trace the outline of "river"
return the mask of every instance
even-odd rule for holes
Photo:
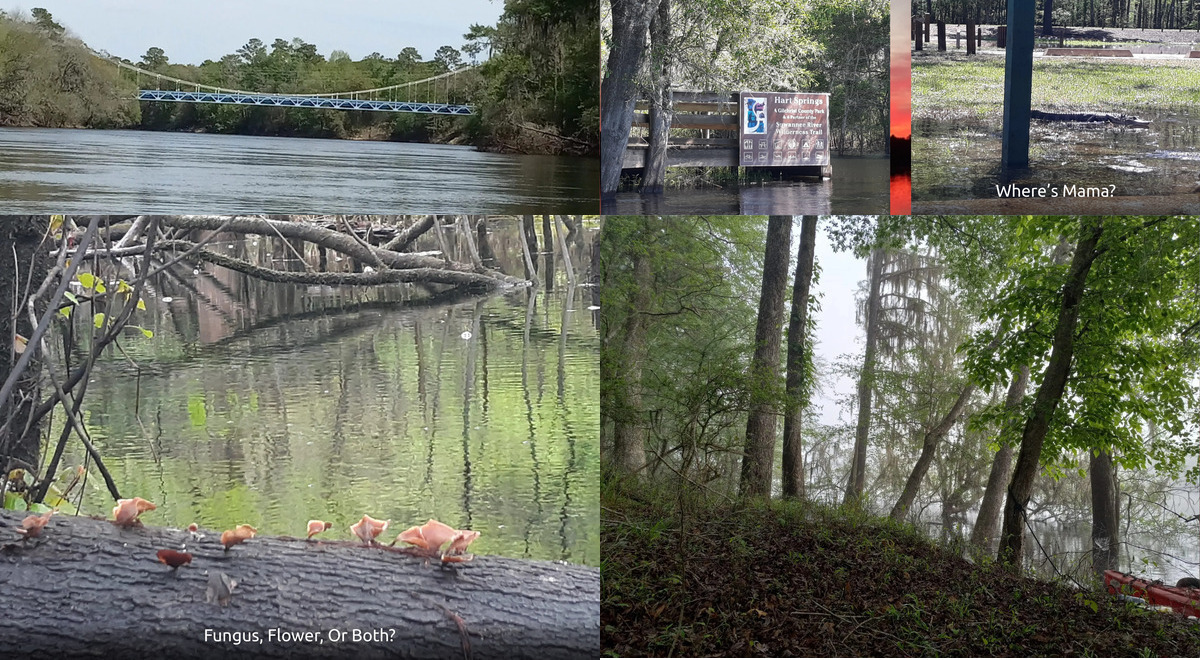
[[[572,214],[595,213],[599,210],[599,160],[574,157],[499,154],[475,151],[474,147],[430,144],[112,130],[0,128],[0,195],[9,213],[222,213],[261,212],[420,213],[514,214],[551,212]]]
[[[407,527],[434,518],[483,533],[471,549],[478,553],[599,565],[599,342],[592,310],[593,287],[567,287],[562,259],[542,260],[554,274],[549,283],[485,296],[446,298],[420,283],[356,288],[265,283],[216,266],[177,265],[155,279],[132,323],[153,331],[151,339],[133,331],[96,366],[83,403],[88,431],[125,497],[142,496],[159,506],[143,516],[146,524],[223,530],[246,522],[263,534],[303,536],[309,518],[334,522],[327,538],[351,539],[348,527],[365,513],[391,522],[385,542]],[[318,268],[314,246],[300,244],[304,265],[277,239],[227,237],[212,242],[213,250],[287,271]],[[501,270],[521,277],[524,268],[515,221],[492,220],[489,242]],[[86,485],[83,513],[110,515],[112,502],[94,469]],[[594,225],[571,248],[573,265],[581,275],[589,267]],[[71,443],[63,466],[67,472],[84,461],[78,443]],[[91,325],[91,313],[73,315],[81,334]],[[415,246],[418,251],[437,248],[432,231]],[[330,259],[329,270],[349,270],[349,262]],[[451,252],[465,250],[454,234]]]
[[[833,177],[822,181],[774,181],[753,185],[705,186],[667,190],[663,195],[643,195],[636,192],[618,192],[611,201],[606,198],[603,207],[605,215],[680,215],[703,214],[756,215],[787,214],[887,214],[889,210],[889,159],[877,157],[847,158],[832,157]]]

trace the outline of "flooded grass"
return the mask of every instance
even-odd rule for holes
[[[1034,121],[1031,127],[1030,170],[1007,172],[1000,169],[1003,105],[1004,56],[984,54],[968,57],[963,54],[917,53],[913,62],[913,201],[969,199],[995,200],[1000,194],[996,187],[1010,183],[1048,189],[1046,204],[1052,207],[1054,198],[1179,196],[1191,194],[1200,182],[1200,60],[1101,60],[1038,58],[1034,61],[1032,104],[1035,109],[1051,112],[1131,114],[1152,123],[1143,128],[1099,122]]]

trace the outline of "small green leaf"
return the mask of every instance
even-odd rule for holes
[[[94,288],[97,278],[90,273],[84,272],[77,274],[77,279],[85,288],[90,289]]]
[[[78,304],[79,301],[75,295],[69,291],[65,291],[63,296],[74,304]]]
[[[101,294],[106,292],[107,290],[103,282],[103,281],[97,279],[95,289],[96,293]]]
[[[66,318],[70,318],[73,307],[64,307],[59,309],[59,313]]]
[[[137,303],[136,308],[140,310],[144,310],[147,308],[143,299],[139,298],[138,302]]]
[[[105,314],[101,312],[94,315],[94,325],[97,329],[101,328],[104,324],[105,320]]]
[[[154,334],[152,330],[145,328],[140,328],[144,336],[148,338],[153,338]]]
[[[118,280],[118,293],[127,293],[133,290],[131,286],[127,282],[123,280]]]

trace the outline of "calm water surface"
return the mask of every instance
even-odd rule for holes
[[[349,539],[348,526],[365,514],[391,521],[386,541],[406,527],[432,518],[483,533],[472,549],[478,553],[599,564],[599,365],[591,286],[567,287],[561,259],[557,259],[553,288],[515,289],[493,296],[443,300],[418,285],[344,288],[268,284],[216,267],[177,267],[159,278],[133,322],[155,331],[152,340],[135,331],[121,341],[127,355],[109,354],[93,375],[86,396],[84,419],[123,496],[143,496],[159,506],[145,517],[147,524],[225,529],[246,522],[268,535],[303,535],[307,519],[332,520],[331,538]],[[267,239],[215,241],[216,249],[254,262],[275,262],[276,269],[303,268],[282,246]],[[493,223],[491,244],[505,273],[524,274],[515,223]],[[108,513],[112,503],[95,472],[87,485],[84,513]],[[589,267],[593,227],[572,248],[572,261],[581,274]],[[83,462],[78,452],[63,462],[65,470]],[[314,268],[318,260],[310,245],[304,259]]]
[[[514,214],[550,211],[562,213],[596,213],[599,207],[599,160],[570,157],[510,155],[479,152],[467,146],[109,130],[33,129],[0,128],[0,196],[11,213],[92,213],[96,212],[219,213],[257,212],[428,213]]]
[[[793,214],[887,214],[889,206],[889,160],[885,158],[836,158],[832,159],[833,178],[825,181],[787,181],[741,186],[670,189],[661,195],[642,195],[636,192],[620,192],[610,202],[606,199],[602,208],[605,214],[635,215],[652,214],[697,214],[710,213],[740,215]]]

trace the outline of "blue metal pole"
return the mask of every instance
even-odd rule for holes
[[[1002,138],[1002,168],[1023,168],[1029,166],[1029,153],[1033,54],[1035,22],[1035,0],[1008,0],[1007,42],[1004,87],[1004,108]]]

